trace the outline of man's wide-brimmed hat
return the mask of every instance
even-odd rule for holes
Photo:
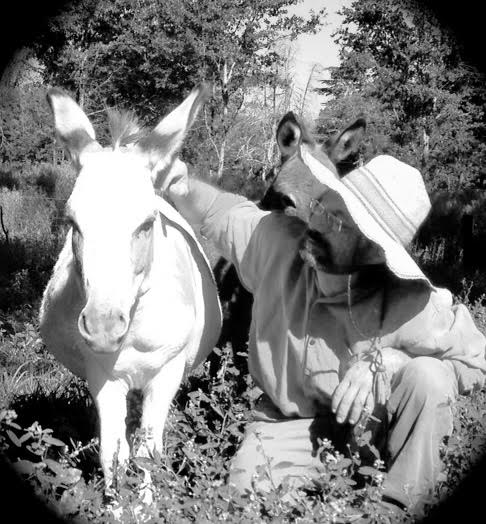
[[[406,249],[430,211],[431,205],[422,176],[417,169],[391,156],[381,155],[374,158],[366,164],[354,170],[340,179],[309,153],[302,149],[302,159],[312,173],[320,182],[339,194],[356,225],[366,237],[380,246],[383,250],[387,266],[394,274],[403,279],[419,279],[431,284]]]

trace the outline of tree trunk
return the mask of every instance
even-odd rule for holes
[[[223,175],[225,159],[226,139],[225,135],[221,142],[220,146],[218,162],[218,167],[216,175],[216,180],[220,180]]]
[[[430,135],[428,131],[427,126],[426,118],[424,118],[422,133],[422,141],[423,145],[422,154],[422,167],[425,167],[428,162],[430,153]]]
[[[228,86],[232,76],[234,63],[229,69],[226,59],[223,64],[221,79],[221,88],[222,110],[221,119],[222,139],[219,148],[218,163],[218,167],[215,179],[220,180],[223,174],[225,159],[225,153],[228,129],[227,128],[228,111],[229,101],[229,93]]]

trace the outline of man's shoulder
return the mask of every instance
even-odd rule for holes
[[[289,272],[295,273],[296,269],[296,264],[300,268],[302,260],[299,254],[299,250],[301,242],[306,230],[305,224],[295,217],[287,216],[281,212],[271,212],[260,221],[255,231],[255,236],[253,246],[249,251],[261,261],[260,270],[265,275],[271,274],[277,277],[277,275],[288,277]]]
[[[265,234],[271,235],[275,239],[280,237],[289,241],[300,241],[306,231],[307,225],[296,217],[286,215],[285,213],[278,211],[273,211],[264,217],[261,224],[265,229]]]
[[[452,293],[446,288],[431,286],[424,281],[419,279],[409,280],[401,279],[394,277],[390,277],[388,286],[390,291],[389,294],[393,300],[404,302],[408,301],[411,302],[431,302],[435,304],[450,307],[453,301]]]
[[[388,321],[392,329],[397,329],[402,325],[415,326],[418,321],[421,325],[426,324],[436,317],[438,313],[441,318],[444,313],[451,310],[453,300],[451,292],[444,288],[432,287],[423,281],[419,280],[404,280],[392,278],[388,285],[386,296],[387,307],[386,308]]]

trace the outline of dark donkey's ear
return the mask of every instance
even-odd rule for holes
[[[326,141],[324,148],[327,154],[338,170],[340,176],[343,176],[354,168],[354,162],[360,146],[366,131],[366,120],[362,116],[336,136]]]
[[[301,143],[303,134],[301,125],[300,124],[293,112],[288,112],[281,120],[277,128],[276,137],[278,146],[283,157],[289,157],[295,152]]]

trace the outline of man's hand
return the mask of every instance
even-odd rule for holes
[[[167,194],[171,200],[173,196],[182,197],[186,196],[189,190],[188,185],[188,174],[187,165],[178,158],[176,158],[173,163],[169,171],[165,177],[162,186],[162,191]]]
[[[176,158],[166,173],[163,173],[161,188],[165,196],[174,206],[177,210],[189,223],[193,227],[200,226],[203,222],[209,210],[218,196],[223,193],[223,191],[207,182],[199,179],[193,173],[189,178],[187,165],[178,158]]]
[[[351,366],[334,392],[332,399],[332,410],[336,415],[337,422],[340,423],[347,421],[351,424],[355,424],[359,420],[364,408],[371,414],[374,408],[373,385],[373,374],[370,368],[370,361],[360,360]]]

